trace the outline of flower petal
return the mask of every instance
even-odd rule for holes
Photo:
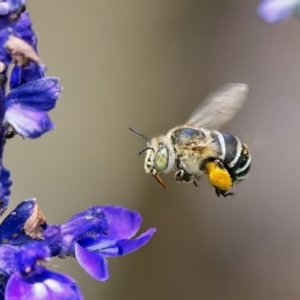
[[[20,203],[3,221],[0,226],[0,235],[2,244],[8,243],[12,245],[18,245],[23,243],[30,238],[24,234],[23,227],[27,220],[32,214],[34,210],[36,203],[35,199],[29,199]]]
[[[11,58],[20,66],[25,66],[28,62],[30,60],[35,62],[40,63],[40,60],[38,56],[37,51],[30,45],[22,39],[18,37],[13,34],[10,34],[5,44],[5,48],[10,51]]]
[[[82,247],[77,243],[75,243],[75,255],[77,260],[80,265],[90,276],[96,280],[101,281],[105,281],[109,278],[108,263],[106,259],[102,256],[96,252],[90,252]]]
[[[6,100],[6,108],[17,105],[18,104],[29,108],[36,109],[44,111],[48,111],[55,107],[56,101],[59,97],[61,89],[58,78],[52,77],[46,77],[28,82],[14,89],[7,95]]]
[[[61,226],[59,225],[50,225],[49,227],[48,225],[43,234],[43,236],[44,240],[48,247],[50,251],[50,255],[51,257],[61,255],[65,255],[65,253],[62,254],[63,249],[66,248],[63,246],[65,246],[62,239],[61,230]]]
[[[74,215],[65,223],[61,225],[51,225],[47,227],[43,234],[44,239],[51,251],[51,256],[65,256],[74,255],[74,243],[83,239],[91,238],[93,243],[95,238],[107,235],[109,231],[109,225],[107,221],[106,216],[100,206],[92,206],[83,211],[78,213]]]
[[[12,90],[24,84],[41,78],[45,76],[43,70],[40,65],[34,62],[29,62],[27,66],[23,67],[20,67],[16,65],[13,68],[10,76],[10,80],[9,85],[11,90]]]
[[[286,19],[290,18],[296,11],[296,9],[299,9],[299,0],[264,0],[259,4],[258,9],[257,11],[261,18],[265,20],[266,22],[271,23],[275,23],[283,21]]]
[[[25,300],[30,299],[34,300],[37,299],[54,300],[52,299],[61,300],[83,300],[83,296],[77,284],[73,279],[68,276],[50,271],[44,268],[36,267],[35,271],[31,274],[23,278],[20,273],[16,272],[9,279],[5,291],[5,300]]]
[[[23,107],[15,105],[10,107],[5,114],[5,120],[9,122],[16,131],[19,134],[25,137],[32,138],[38,138],[43,134],[54,129],[54,126],[49,117],[47,113],[42,111],[37,110]]]
[[[24,40],[29,44],[36,50],[37,42],[37,38],[33,30],[32,29],[32,23],[28,12],[24,12],[23,14],[22,12],[17,22],[14,24],[13,29],[14,27],[14,32],[17,33],[18,36]]]
[[[120,206],[103,206],[102,208],[107,218],[110,225],[109,234],[103,238],[106,240],[114,240],[116,241],[122,239],[126,239],[130,238],[136,234],[139,229],[142,219],[141,215],[138,212],[129,210]]]
[[[86,236],[91,236],[106,235],[109,230],[109,225],[105,214],[103,211],[101,206],[91,206],[85,210],[74,215],[64,224],[61,225],[61,231],[64,236],[72,236],[72,240],[76,240]]]
[[[126,239],[122,240],[117,242],[117,245],[116,245],[119,251],[118,252],[118,256],[120,256],[128,254],[137,250],[149,242],[156,230],[155,228],[151,228],[144,233],[139,236],[138,238],[130,240]],[[105,248],[103,251],[105,252]]]
[[[131,239],[126,239],[120,240],[113,244],[108,242],[101,239],[98,243],[88,244],[88,240],[84,240],[80,242],[80,245],[86,248],[91,251],[97,251],[105,257],[111,257],[122,256],[133,252],[137,250],[149,242],[156,230],[155,228],[151,228],[141,235],[135,239],[129,240]]]
[[[15,255],[19,249],[17,247],[6,244],[2,244],[1,246],[0,244],[0,273],[7,277],[8,277],[13,274],[13,273],[15,270]]]
[[[0,15],[3,16],[7,15],[10,11],[10,8],[8,3],[6,2],[1,2],[0,5]]]
[[[16,12],[20,11],[21,8],[26,4],[26,0],[7,0],[5,1],[9,4],[10,12]]]

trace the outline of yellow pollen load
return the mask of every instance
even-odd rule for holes
[[[219,168],[214,162],[210,162],[206,164],[206,167],[209,178],[210,183],[215,187],[223,191],[227,191],[231,188],[232,184],[232,181],[230,175],[227,171],[227,170]]]

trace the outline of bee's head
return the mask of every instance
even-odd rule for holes
[[[144,166],[146,174],[150,174],[155,177],[164,188],[166,188],[162,181],[157,175],[161,172],[168,173],[173,169],[175,158],[175,153],[170,139],[166,136],[161,136],[153,138],[150,140],[143,135],[139,132],[130,128],[129,129],[138,134],[147,140],[147,145],[144,149],[139,152],[139,154],[146,152],[145,162]]]
[[[143,149],[140,153],[140,154],[146,151],[145,164],[144,166],[146,173],[149,173],[153,175],[157,174],[161,172],[167,173],[171,170],[173,166],[171,166],[170,161],[170,155],[171,157],[170,148],[167,142],[166,144],[165,137],[163,136],[159,136],[161,137],[156,137],[148,141],[147,146],[147,147]]]

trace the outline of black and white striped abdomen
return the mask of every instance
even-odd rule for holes
[[[250,170],[251,164],[251,157],[247,147],[244,143],[241,142],[239,138],[230,134],[217,131],[214,131],[214,134],[216,141],[219,145],[220,149],[219,160],[224,164],[231,176],[234,183],[235,182],[242,181],[246,176]]]

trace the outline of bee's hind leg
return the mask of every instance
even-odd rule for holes
[[[219,198],[221,194],[224,198],[225,197],[230,196],[235,197],[235,194],[231,192],[227,193],[226,192],[221,190],[217,188],[215,188],[216,193]]]

